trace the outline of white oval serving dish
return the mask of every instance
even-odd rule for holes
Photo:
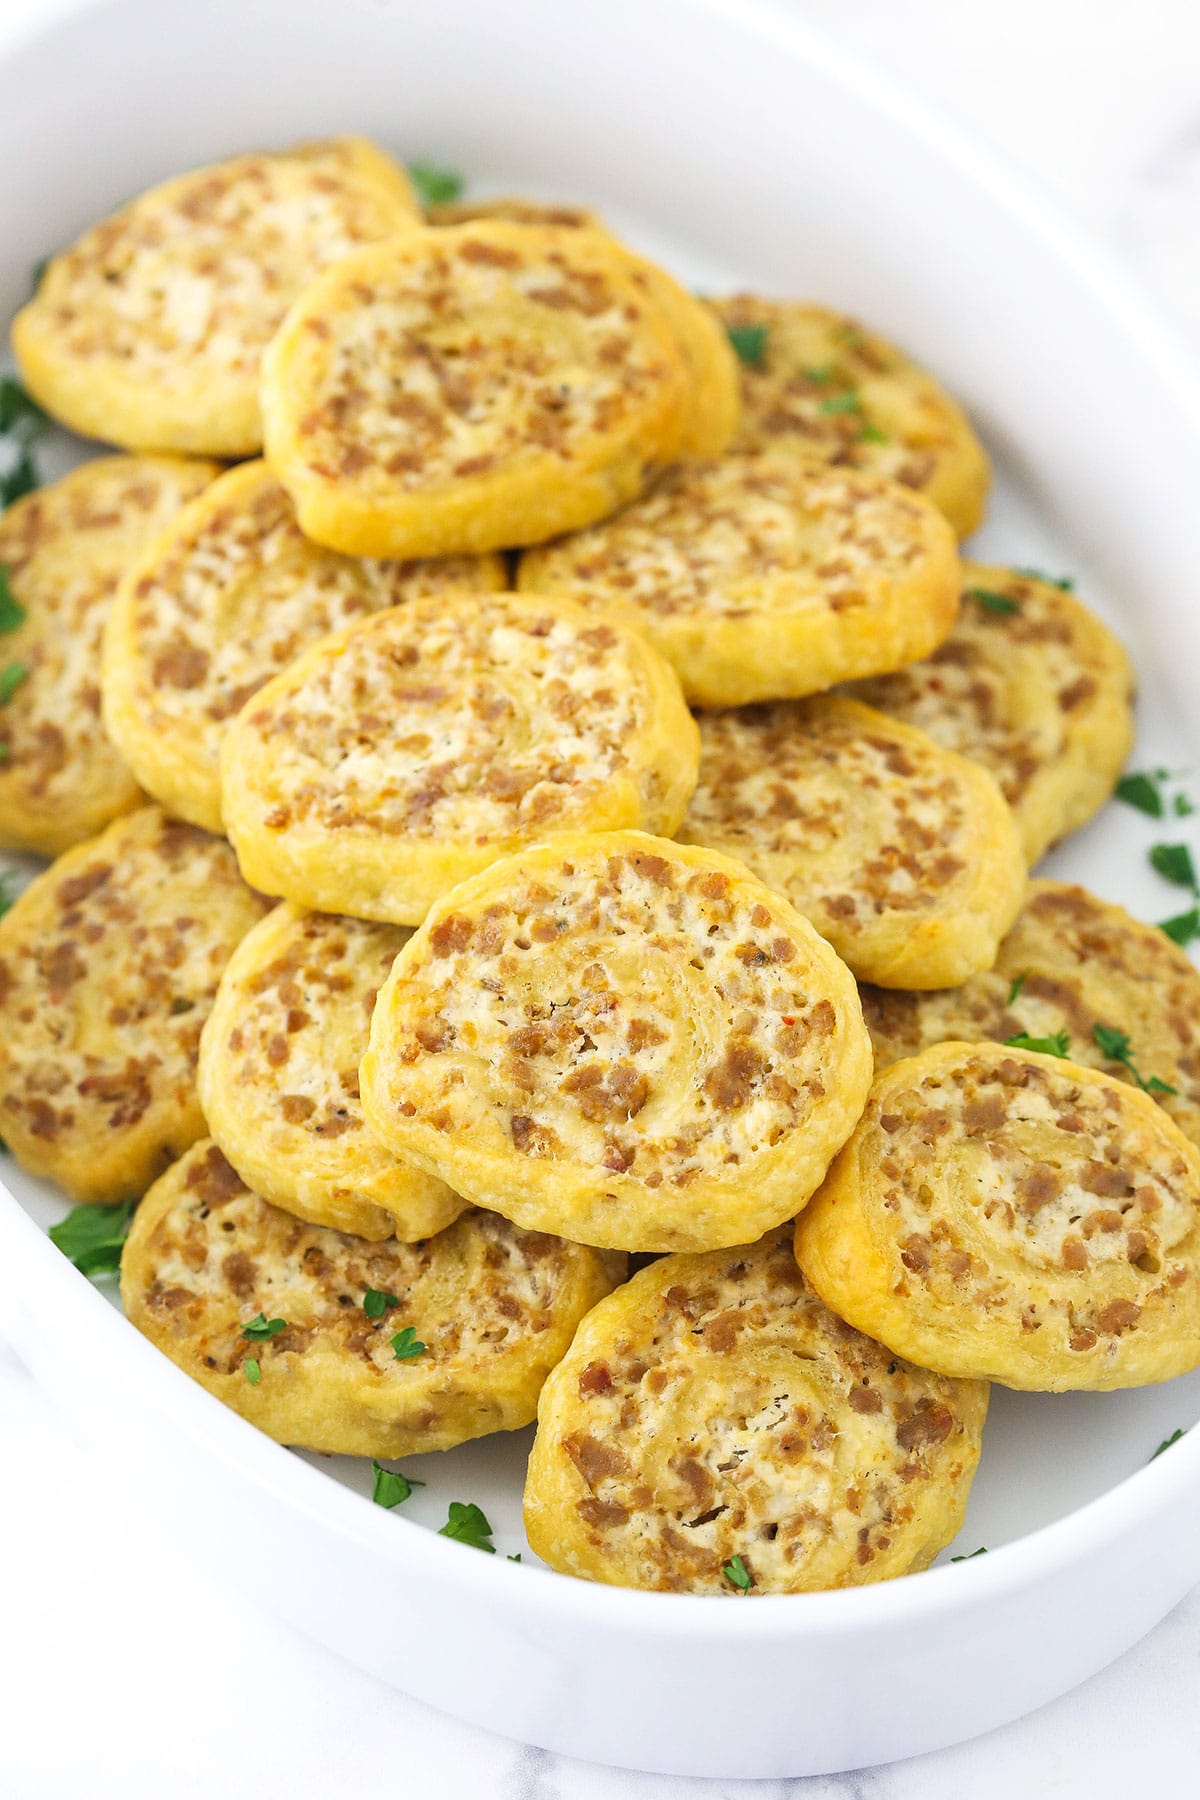
[[[736,0],[505,0],[407,0],[101,0],[20,47],[3,64],[0,162],[9,172],[0,290],[8,315],[27,294],[30,266],[96,216],[158,177],[239,148],[347,129],[478,174],[480,186],[586,200],[697,284],[811,295],[862,313],[934,366],[973,408],[1004,474],[980,554],[1073,569],[1130,640],[1144,681],[1140,760],[1186,763],[1200,685],[1200,626],[1191,524],[1200,469],[1200,405],[1186,358],[1115,270],[990,159],[830,49],[785,12]],[[130,1480],[172,1510],[180,1536],[306,1631],[384,1679],[486,1727],[576,1756],[676,1774],[780,1777],[856,1767],[925,1751],[994,1727],[1079,1683],[1147,1631],[1200,1576],[1200,1431],[1148,1465],[1157,1442],[1200,1416],[1200,1373],[1156,1389],[1110,1396],[1015,1396],[996,1390],[981,1470],[958,1550],[989,1555],[879,1587],[807,1596],[703,1599],[603,1589],[472,1551],[434,1535],[451,1498],[482,1502],[505,1552],[521,1547],[519,1493],[528,1433],[404,1464],[430,1484],[398,1516],[369,1505],[363,1466],[287,1453],[223,1410],[140,1338],[43,1235],[63,1203],[6,1161],[0,1200],[0,1325],[68,1413],[119,1443]],[[1152,919],[1180,904],[1145,868],[1145,821],[1112,807],[1051,862]]]

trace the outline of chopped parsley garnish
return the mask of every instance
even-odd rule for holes
[[[768,326],[764,323],[727,326],[727,336],[739,360],[748,366],[757,367],[762,365],[765,359],[768,337]]]
[[[6,474],[0,476],[0,507],[6,508],[19,499],[38,488],[40,481],[37,469],[27,448],[22,448],[19,455]]]
[[[115,1273],[119,1270],[122,1248],[133,1218],[136,1202],[131,1199],[115,1205],[78,1205],[58,1224],[49,1228],[49,1237],[59,1250],[84,1274],[90,1277]]]
[[[422,1482],[409,1479],[403,1473],[390,1471],[382,1467],[378,1461],[372,1460],[374,1482],[372,1498],[374,1503],[389,1509],[405,1502],[411,1495],[414,1488],[426,1485]]]
[[[740,1555],[736,1555],[723,1567],[722,1572],[731,1585],[741,1593],[746,1594],[753,1585],[753,1579]]]
[[[1197,882],[1195,869],[1190,849],[1185,843],[1169,844],[1162,843],[1152,846],[1148,854],[1151,865],[1163,878],[1176,885],[1188,887],[1197,893]]]
[[[1200,908],[1194,907],[1183,913],[1159,922],[1158,928],[1176,943],[1182,946],[1188,944],[1200,936]]]
[[[1007,1007],[1011,1008],[1015,1003],[1023,988],[1029,973],[1029,970],[1022,970],[1015,978],[1010,987],[1007,999]]]
[[[513,1563],[520,1564],[522,1561],[522,1557],[521,1553],[507,1555],[507,1560]]]
[[[983,587],[973,587],[965,590],[964,597],[976,601],[985,611],[997,615],[1010,615],[1020,612],[1019,602],[995,590]]]
[[[27,619],[27,610],[16,598],[11,591],[9,572],[6,565],[0,564],[0,634],[8,634],[18,629]]]
[[[1050,1036],[1034,1037],[1023,1031],[1004,1040],[1006,1046],[1065,1059],[1069,1057],[1070,1040],[1068,1032],[1065,1028]]]
[[[29,665],[13,662],[0,667],[0,706],[8,706],[17,691],[30,674]]]
[[[180,1016],[189,1013],[195,1009],[196,1002],[185,996],[176,996],[171,1000],[168,1010],[170,1016]]]
[[[279,1317],[268,1319],[261,1310],[257,1316],[242,1326],[240,1335],[251,1340],[268,1340],[287,1329],[287,1321]]]
[[[459,172],[441,167],[431,163],[419,161],[407,165],[407,171],[423,208],[450,203],[458,199],[462,194],[466,185],[465,179]]]
[[[1074,587],[1074,578],[1067,576],[1053,576],[1040,569],[1032,567],[1020,567],[1015,569],[1015,573],[1026,578],[1036,580],[1064,591],[1072,591]]]
[[[817,385],[823,385],[834,379],[836,372],[836,365],[832,363],[807,368],[803,371],[805,378]]]
[[[988,1553],[986,1547],[982,1546],[971,1553],[954,1556],[950,1559],[951,1563],[958,1563],[968,1560],[972,1560],[980,1556]]]
[[[0,376],[0,434],[10,435],[25,443],[32,442],[49,428],[50,419],[43,409],[29,394],[21,382],[13,376]]]
[[[1193,815],[1196,810],[1195,804],[1187,794],[1178,793],[1173,797],[1172,810],[1175,816],[1184,817]]]
[[[1139,1087],[1151,1094],[1176,1095],[1177,1089],[1155,1076],[1144,1078],[1133,1063],[1131,1041],[1127,1033],[1097,1023],[1093,1033],[1096,1044],[1105,1057],[1126,1067]]]
[[[376,1320],[382,1317],[386,1311],[398,1304],[397,1296],[389,1292],[368,1288],[365,1292],[362,1304],[364,1313],[370,1318]]]
[[[252,1385],[258,1385],[261,1378],[261,1368],[257,1359],[248,1358],[243,1365],[243,1370],[246,1380]]]
[[[889,442],[887,435],[874,424],[868,422],[863,424],[856,441],[883,444]]]
[[[1164,816],[1163,796],[1156,776],[1145,772],[1135,772],[1123,776],[1116,785],[1115,792],[1116,797],[1151,817],[1160,818]]]
[[[406,1326],[391,1337],[391,1344],[396,1360],[407,1360],[416,1358],[426,1350],[427,1346],[416,1337],[413,1326]]]
[[[838,415],[862,411],[862,402],[860,397],[855,391],[850,390],[842,394],[830,397],[822,402],[820,408],[821,413],[827,415]]]
[[[1185,1428],[1176,1428],[1172,1434],[1161,1442],[1149,1460],[1151,1462],[1155,1460],[1187,1434]]]
[[[493,1530],[481,1509],[473,1503],[455,1502],[450,1503],[447,1523],[437,1533],[451,1539],[494,1554],[496,1546],[490,1540],[493,1534]]]
[[[11,908],[17,896],[16,884],[19,878],[16,872],[11,870],[0,873],[0,918]],[[96,1211],[95,1207],[89,1207],[88,1211]]]
[[[31,293],[36,294],[44,278],[46,270],[52,258],[48,255],[36,261],[32,267],[30,276],[31,286]]]

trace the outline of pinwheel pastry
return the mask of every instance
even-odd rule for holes
[[[979,1453],[987,1400],[985,1383],[947,1379],[900,1360],[831,1313],[799,1275],[785,1230],[751,1246],[659,1259],[591,1311],[543,1390],[525,1494],[525,1521],[531,1548],[553,1568],[587,1579],[631,1587],[704,1593],[790,1593],[873,1583],[926,1567],[960,1528]]]
[[[1126,653],[1114,636],[1081,602],[1054,581],[1016,570],[968,563],[963,567],[964,603],[954,631],[927,660],[855,686],[854,696],[922,729],[944,746],[982,763],[994,774],[1016,817],[1028,862],[1032,865],[1055,842],[1084,823],[1107,801],[1132,745],[1134,676]]]
[[[859,1115],[871,1077],[869,1044],[850,971],[793,907],[729,858],[635,833],[561,838],[513,856],[447,895],[400,953],[376,1004],[360,1085],[368,1125],[389,1148],[443,1178],[454,1190],[531,1228],[553,1230],[581,1242],[631,1250],[701,1249],[748,1241],[802,1208]]]
[[[932,651],[950,632],[959,606],[959,566],[953,534],[937,509],[919,496],[878,476],[794,458],[737,454],[710,463],[688,462],[666,473],[646,496],[615,517],[522,557],[517,584],[524,590],[570,594],[591,608],[645,633],[676,668],[688,698],[702,705],[725,706],[766,699],[805,696],[848,678],[897,668]]]
[[[312,283],[291,311],[264,361],[263,401],[266,457],[291,495],[305,535],[351,554],[400,557],[441,555],[527,544],[601,518],[640,492],[650,470],[677,455],[690,414],[687,365],[670,320],[631,273],[626,253],[600,233],[491,220],[449,228],[429,227],[357,253]]]
[[[1001,943],[993,970],[973,976],[959,988],[937,993],[889,991],[863,984],[860,991],[878,1070],[944,1040],[1004,1042],[1020,1035],[1041,1045],[1051,1044],[1074,1061],[1124,1079],[1150,1093],[1193,1142],[1200,1146],[1200,975],[1186,954],[1156,926],[1148,926],[1082,888],[1048,880],[1034,880],[1014,926]]]
[[[146,807],[114,822],[102,835],[70,850],[30,885],[0,921],[0,996],[5,1026],[0,1038],[0,1134],[23,1167],[53,1180],[78,1201],[111,1202],[138,1194],[205,1130],[194,1081],[198,1041],[221,974],[238,941],[263,914],[266,904],[244,884],[227,843]]]
[[[743,294],[710,302],[739,347],[742,364],[742,421],[738,447],[785,449],[889,477],[921,493],[940,508],[961,538],[970,534],[982,521],[990,480],[989,462],[961,406],[926,372],[891,344],[846,316],[812,304],[765,299]]]
[[[466,1440],[530,1423],[545,1376],[567,1350],[581,1317],[622,1278],[625,1259],[519,1229],[494,1214],[472,1211],[440,1233],[419,1243],[369,1242],[300,1221],[247,1189],[214,1143],[204,1139],[155,1183],[136,1213],[122,1258],[121,1291],[127,1317],[187,1374],[279,1442],[331,1453],[387,1457],[449,1448]]]
[[[222,814],[247,879],[263,890],[314,908],[401,923],[418,923],[438,894],[520,845],[557,832],[641,826],[669,834],[681,823],[699,763],[698,735],[671,669],[644,640],[565,601],[500,594],[415,600],[321,640],[266,686],[232,723],[222,742]]]
[[[252,455],[262,443],[258,387],[262,354],[292,301],[318,272],[363,245],[420,225],[420,214],[407,176],[392,160],[363,139],[347,137],[276,152],[241,156],[173,178],[125,205],[51,260],[34,296],[13,321],[12,348],[29,389],[54,416],[76,431],[136,450],[179,450],[226,457]]]
[[[0,845],[53,855],[98,832],[114,818],[139,805],[144,797],[102,724],[98,670],[101,636],[115,587],[126,566],[218,472],[216,464],[179,458],[115,456],[96,459],[10,505],[0,520]]]
[[[169,810],[212,831],[221,831],[219,746],[229,721],[260,687],[312,642],[360,617],[423,595],[501,589],[508,585],[503,561],[498,555],[403,563],[350,559],[312,544],[300,533],[290,501],[264,463],[255,460],[228,471],[131,567],[119,588],[107,627],[103,668],[104,722],[143,786]]]
[[[406,1240],[428,1237],[453,1221],[466,1205],[440,1181],[383,1150],[365,1126],[359,1099],[358,1065],[366,1048],[375,996],[409,933],[405,928],[310,912],[281,905],[246,935],[226,967],[201,1040],[198,1081],[201,1104],[212,1136],[246,1183],[267,1200],[311,1222],[372,1239],[395,1235]]]
[[[925,734],[851,700],[825,696],[701,715],[701,772],[680,837],[742,859],[765,883],[785,894],[836,949],[857,976],[892,986],[939,989],[992,966],[1001,937],[1017,913],[1026,884],[1026,869],[1013,818],[994,781],[982,768],[940,748]]]
[[[1200,1364],[1200,1152],[1148,1095],[1123,1081],[1057,1057],[1007,1046],[950,1042],[895,1064],[876,1080],[862,1120],[796,1227],[796,1256],[813,1287],[838,1314],[897,1353],[947,1375],[988,1378],[1025,1390],[1114,1389],[1164,1380]]]

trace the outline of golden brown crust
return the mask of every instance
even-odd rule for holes
[[[1055,1057],[989,1044],[945,1043],[895,1064],[878,1077],[858,1127],[796,1226],[796,1257],[815,1290],[843,1317],[899,1354],[949,1375],[981,1377],[1028,1390],[1112,1389],[1168,1379],[1200,1364],[1200,1153],[1147,1095],[1111,1077]]]
[[[3,661],[29,671],[0,711],[0,845],[54,855],[87,838],[143,801],[136,782],[102,723],[99,672],[101,636],[116,586],[126,566],[218,472],[216,464],[171,457],[109,456],[92,461],[11,505],[0,520],[0,559],[12,594],[28,617],[0,640]]]
[[[958,607],[959,567],[953,535],[938,512],[922,498],[875,476],[786,457],[732,454],[712,463],[690,462],[667,472],[647,495],[613,518],[522,557],[517,576],[521,590],[564,593],[646,635],[676,668],[688,698],[701,705],[721,706],[814,693],[852,675],[896,668],[930,651],[950,632]]]
[[[1157,927],[1149,926],[1083,888],[1044,879],[1030,882],[1024,906],[999,948],[994,968],[947,992],[932,994],[890,992],[864,985],[861,991],[865,1016],[875,1049],[877,1070],[945,1040],[1002,1042],[1022,1032],[1039,1039],[1067,1032],[1071,1060],[1136,1084],[1135,1072],[1102,1049],[1095,1033],[1119,1033],[1128,1040],[1130,1059],[1160,1105],[1192,1141],[1200,1147],[1200,975],[1186,954]]]
[[[689,379],[678,344],[661,310],[630,276],[626,253],[602,235],[566,228],[488,221],[451,228],[429,227],[356,254],[312,284],[293,308],[263,364],[266,456],[294,500],[304,533],[350,555],[432,556],[531,543],[602,517],[640,492],[649,471],[675,454],[682,434]]]
[[[843,697],[824,697],[700,715],[701,773],[680,837],[740,858],[766,883],[784,893],[836,949],[857,976],[893,987],[941,988],[992,965],[1000,939],[1017,912],[1026,884],[1026,868],[1013,819],[993,780],[980,767],[943,750],[924,734]]]
[[[853,980],[833,952],[791,907],[729,858],[636,833],[566,836],[507,859],[446,896],[400,953],[376,1004],[360,1085],[367,1120],[378,1138],[472,1199],[532,1227],[624,1249],[706,1248],[755,1237],[802,1206],[858,1115],[870,1080],[870,1057]]]
[[[981,1383],[950,1381],[900,1361],[833,1315],[804,1283],[783,1230],[750,1247],[660,1259],[592,1310],[543,1390],[524,1500],[530,1546],[553,1567],[591,1580],[659,1590],[736,1594],[726,1567],[739,1556],[754,1594],[856,1586],[924,1568],[958,1531],[977,1460],[988,1392]]]
[[[448,558],[421,562],[384,562],[346,558],[311,543],[301,535],[289,499],[263,462],[255,461],[230,470],[186,510],[126,574],[115,597],[105,637],[103,700],[106,725],[144,787],[172,812],[210,830],[221,831],[219,747],[228,723],[262,685],[317,639],[362,617],[425,595],[504,589],[508,578],[500,556]]]
[[[568,1347],[578,1319],[622,1277],[623,1259],[517,1229],[495,1215],[473,1212],[420,1244],[371,1243],[299,1221],[246,1189],[214,1143],[201,1141],[157,1182],[138,1209],[122,1258],[122,1298],[130,1320],[191,1377],[276,1440],[330,1453],[391,1457],[440,1449],[531,1421],[544,1377]],[[286,1329],[266,1338],[246,1338],[241,1328],[258,1314],[286,1320]],[[390,1340],[407,1326],[425,1347],[416,1357],[398,1358]],[[375,1319],[362,1308],[367,1288],[396,1299]],[[251,1358],[260,1366],[256,1384],[246,1377]]]
[[[488,198],[439,203],[425,209],[428,224],[445,227],[491,220],[527,225],[537,225],[605,232],[607,228],[597,213],[589,209],[569,203],[544,202],[506,195]]]
[[[728,329],[764,328],[761,357],[744,359],[741,375],[743,413],[739,447],[783,449],[883,475],[923,494],[945,514],[961,538],[970,534],[982,521],[990,480],[988,460],[960,405],[927,373],[886,340],[847,317],[819,306],[742,294],[710,303]]]
[[[1031,866],[1057,840],[1086,822],[1109,796],[1132,744],[1134,676],[1125,651],[1113,635],[1078,599],[1049,582],[1004,567],[963,564],[964,603],[956,625],[944,643],[925,661],[854,687],[854,696],[922,729],[942,745],[982,763],[995,777],[1015,815]]]
[[[366,1128],[359,1097],[358,1065],[366,1048],[376,994],[409,933],[405,928],[309,912],[283,904],[247,933],[226,968],[201,1039],[198,1087],[209,1131],[245,1182],[266,1200],[313,1223],[372,1239],[395,1235],[407,1241],[427,1237],[453,1222],[466,1205],[445,1184],[387,1153]]]
[[[564,831],[639,826],[670,832],[681,822],[698,764],[698,736],[670,668],[645,641],[568,603],[506,593],[413,601],[322,640],[264,688],[231,726],[222,744],[223,815],[247,880],[312,908],[416,924],[439,894],[520,845]]]
[[[100,836],[69,851],[27,888],[0,922],[0,1000],[5,1024],[0,1040],[0,1134],[23,1167],[54,1180],[77,1201],[112,1202],[140,1193],[205,1130],[194,1080],[198,1044],[220,975],[238,941],[265,911],[264,901],[243,884],[228,844],[147,807],[118,820]]]
[[[365,140],[347,137],[294,147],[291,151],[240,156],[173,178],[130,202],[52,259],[33,297],[13,322],[13,349],[26,384],[45,407],[74,430],[137,450],[178,450],[229,457],[252,455],[262,444],[258,389],[261,355],[291,303],[317,273],[357,248],[420,223],[408,178],[394,162]]]

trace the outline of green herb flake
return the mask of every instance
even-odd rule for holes
[[[171,1000],[168,1010],[169,1016],[181,1016],[189,1013],[195,1009],[196,1002],[185,996],[176,996]]]
[[[438,1534],[484,1551],[490,1554],[495,1554],[495,1545],[490,1540],[493,1534],[493,1530],[481,1509],[473,1503],[455,1502],[450,1503],[447,1523],[440,1529]]]
[[[951,1557],[951,1563],[960,1563],[967,1560],[973,1560],[978,1557],[988,1553],[986,1547],[981,1546],[972,1553],[959,1555]]]
[[[765,361],[768,339],[768,326],[764,323],[727,326],[727,336],[739,360],[748,366],[761,367]]]
[[[1006,1004],[1009,1009],[1013,1006],[1021,993],[1029,973],[1028,969],[1020,971],[1010,986]]]
[[[15,902],[18,892],[17,883],[19,878],[16,871],[9,870],[0,873],[0,917],[4,916]],[[89,1207],[88,1211],[95,1211],[95,1207]]]
[[[522,1560],[522,1556],[521,1553],[507,1555],[507,1559],[510,1563],[521,1564]]]
[[[40,486],[40,476],[27,448],[23,448],[7,474],[0,476],[0,507],[6,508]]]
[[[1136,1067],[1132,1057],[1132,1045],[1129,1035],[1117,1029],[1098,1024],[1094,1027],[1093,1036],[1098,1048],[1105,1057],[1126,1067],[1138,1086],[1148,1093],[1172,1096],[1178,1093],[1176,1089],[1156,1076],[1144,1079]]]
[[[1195,804],[1187,794],[1179,793],[1174,796],[1172,804],[1173,814],[1177,817],[1187,817],[1193,815],[1196,810]]]
[[[279,1317],[268,1319],[261,1310],[255,1317],[241,1327],[241,1336],[253,1340],[268,1340],[287,1329],[287,1321]]]
[[[0,706],[7,706],[30,673],[29,665],[14,662],[4,665],[0,670]]]
[[[423,1482],[411,1479],[400,1472],[386,1470],[378,1461],[372,1460],[374,1479],[372,1498],[375,1504],[390,1509],[408,1500],[415,1487],[425,1486]]]
[[[36,294],[41,285],[52,257],[48,255],[38,260],[31,268],[30,279],[31,295]]]
[[[90,1277],[113,1274],[119,1271],[122,1248],[133,1218],[136,1202],[130,1199],[115,1205],[81,1205],[76,1207],[58,1224],[49,1228],[48,1235],[57,1248],[84,1274]]]
[[[1197,891],[1196,873],[1190,848],[1184,843],[1169,844],[1162,843],[1152,846],[1148,854],[1151,866],[1165,879],[1175,885],[1192,888],[1193,892]]]
[[[1154,1461],[1168,1449],[1181,1440],[1187,1433],[1185,1428],[1176,1428],[1172,1434],[1162,1441],[1149,1459],[1150,1463]]]
[[[15,597],[11,589],[9,571],[6,565],[0,564],[0,634],[9,634],[18,629],[27,619],[27,610]]]
[[[1163,797],[1155,776],[1144,772],[1136,772],[1123,776],[1116,785],[1115,794],[1117,798],[1153,818],[1163,818],[1164,812]]]
[[[1040,582],[1066,592],[1072,591],[1075,585],[1074,578],[1069,576],[1055,576],[1035,567],[1018,567],[1014,571],[1017,575]]]
[[[803,371],[804,378],[817,385],[825,385],[835,378],[837,371],[836,363],[828,363],[823,365],[808,368]]]
[[[398,1304],[397,1296],[389,1292],[368,1288],[365,1292],[362,1304],[364,1312],[368,1318],[376,1320],[382,1317],[385,1312]]]
[[[722,1572],[733,1587],[743,1594],[748,1593],[753,1584],[753,1579],[740,1555],[736,1555],[723,1567]]]
[[[973,600],[989,613],[1000,616],[1019,613],[1020,609],[1019,603],[1010,597],[995,590],[983,587],[973,587],[965,590],[964,598]]]
[[[418,161],[407,165],[407,171],[423,208],[451,203],[460,198],[466,186],[465,179],[461,173],[428,162]]]
[[[258,1385],[261,1379],[261,1368],[257,1359],[249,1358],[243,1363],[243,1371],[246,1379],[250,1385]]]
[[[51,422],[45,411],[31,396],[20,381],[11,375],[0,376],[0,434],[10,435],[27,444],[39,437],[47,430]]]
[[[411,1360],[425,1352],[427,1346],[416,1337],[414,1327],[406,1326],[391,1337],[391,1344],[396,1360]]]
[[[1173,941],[1181,946],[1186,945],[1200,936],[1200,908],[1194,907],[1183,913],[1159,922],[1157,927]]]
[[[1068,1032],[1065,1028],[1050,1036],[1034,1037],[1023,1031],[1004,1040],[1007,1046],[1065,1059],[1069,1057],[1070,1040]]]
[[[823,415],[838,415],[861,412],[863,403],[857,393],[852,390],[842,394],[830,397],[821,403],[820,410]]]
[[[890,441],[887,435],[874,424],[867,422],[862,427],[858,435],[857,442],[868,442],[878,444],[885,444]]]

